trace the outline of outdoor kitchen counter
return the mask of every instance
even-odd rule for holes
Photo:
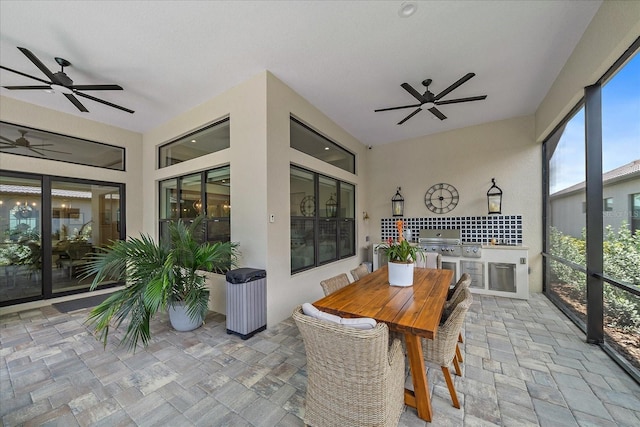
[[[518,245],[482,245],[482,249],[485,250],[505,249],[510,250],[526,250],[530,249],[526,246]]]

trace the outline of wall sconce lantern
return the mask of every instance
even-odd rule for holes
[[[336,217],[337,211],[337,205],[338,205],[337,201],[333,198],[333,193],[325,204],[326,208],[326,212],[328,217]]]
[[[194,200],[193,205],[192,205],[196,213],[196,214],[200,215],[202,210],[202,203],[200,199],[199,199],[195,201]]]
[[[400,193],[401,187],[398,187],[395,195],[391,198],[392,204],[392,212],[394,217],[397,216],[403,216],[404,206],[404,199],[403,197]]]
[[[488,210],[488,214],[501,214],[501,209],[502,197],[503,193],[501,189],[495,184],[495,178],[492,178],[492,185],[487,192]]]

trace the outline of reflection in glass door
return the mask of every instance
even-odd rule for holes
[[[42,279],[41,268],[42,264],[41,235],[41,192],[42,185],[40,179],[33,179],[13,177],[2,175],[0,181],[0,302],[23,298],[42,296]]]
[[[92,281],[91,277],[85,278],[82,273],[92,254],[104,245],[120,237],[120,189],[114,186],[100,185],[82,182],[52,181],[51,186],[51,272],[54,294],[58,293],[88,289]]]

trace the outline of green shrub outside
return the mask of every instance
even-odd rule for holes
[[[640,230],[633,235],[624,221],[616,233],[611,226],[606,226],[603,244],[603,256],[604,274],[617,280],[636,286],[640,286]],[[623,290],[605,283],[603,290],[603,296],[607,318],[609,326],[619,328],[627,332],[640,333],[640,298]],[[586,232],[584,228],[580,239],[566,235],[552,226],[550,233],[550,253],[561,258],[582,266],[586,266]],[[568,266],[552,260],[550,264],[552,274],[555,279],[576,291],[583,303],[586,298],[586,275]]]

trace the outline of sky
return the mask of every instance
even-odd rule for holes
[[[629,62],[602,87],[602,108],[603,172],[609,171],[640,158],[640,52],[636,53]],[[584,107],[570,121],[567,125],[552,159],[550,169],[550,190],[551,194],[585,180],[584,127]]]

